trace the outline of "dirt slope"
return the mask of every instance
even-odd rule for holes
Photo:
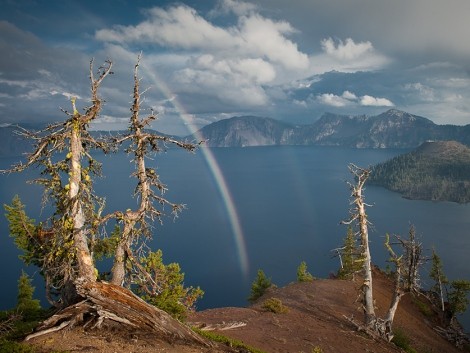
[[[350,281],[334,280],[316,280],[310,283],[293,283],[285,287],[271,289],[254,305],[248,308],[217,308],[194,313],[189,320],[200,325],[218,328],[217,332],[229,337],[237,339],[266,352],[274,352],[311,353],[314,347],[320,347],[324,353],[358,353],[369,352],[384,353],[401,352],[393,345],[380,340],[376,341],[357,331],[344,317],[354,316],[359,323],[362,319],[361,305],[357,302],[358,294],[357,284]],[[185,353],[208,352],[234,352],[229,347],[219,346],[210,348],[170,344],[136,334],[96,332],[85,332],[77,329],[72,331],[53,333],[33,341],[36,345],[43,348],[45,352],[53,350],[67,350],[73,352],[99,352],[103,353],[126,352],[142,353],[147,352],[166,352]],[[424,315],[413,302],[412,298],[406,295],[400,304],[395,323],[394,328],[401,328],[411,340],[411,346],[420,353],[441,352],[451,353],[461,352],[439,336],[431,327],[435,324],[433,316]],[[374,272],[375,297],[378,314],[382,314],[386,311],[391,294],[391,282],[382,273]],[[262,303],[270,297],[279,298],[288,309],[287,313],[275,314],[262,309]],[[232,324],[236,326],[241,323],[245,326],[223,330]]]

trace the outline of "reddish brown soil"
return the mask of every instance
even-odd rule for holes
[[[310,283],[293,283],[285,287],[271,289],[255,304],[248,308],[221,308],[207,310],[195,313],[189,318],[190,322],[222,329],[232,323],[245,323],[242,327],[216,331],[222,335],[236,339],[266,352],[276,352],[311,353],[315,347],[321,348],[324,353],[346,352],[350,353],[369,352],[383,353],[402,352],[397,347],[382,340],[375,340],[358,331],[344,316],[350,317],[354,316],[357,322],[361,322],[362,316],[360,305],[357,301],[358,289],[354,282],[338,280],[316,280]],[[165,343],[148,336],[106,332],[102,331],[84,332],[78,328],[70,331],[53,333],[33,340],[34,344],[42,348],[44,352],[56,350],[75,352],[99,352],[103,353],[126,352],[140,353],[149,352],[166,352],[185,353],[208,352],[236,352],[228,347],[221,345],[210,348]],[[439,336],[432,328],[437,323],[435,317],[423,314],[413,302],[411,296],[407,295],[401,301],[394,324],[394,328],[401,328],[411,340],[411,346],[419,352],[444,352],[448,353],[461,352]],[[382,273],[374,273],[374,293],[378,315],[383,315],[389,305],[391,294],[391,282]],[[280,299],[289,312],[277,314],[263,310],[262,303],[271,297]]]

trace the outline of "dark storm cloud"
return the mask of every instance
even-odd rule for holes
[[[160,124],[174,129],[190,120],[200,124],[234,115],[249,114],[269,116],[294,122],[310,121],[327,111],[349,114],[374,114],[392,107],[428,117],[439,123],[470,124],[470,48],[466,37],[470,30],[470,3],[466,0],[439,1],[435,0],[326,0],[254,0],[249,2],[233,0],[208,1],[158,2],[142,1],[112,2],[70,1],[69,5],[31,1],[28,7],[25,3],[7,2],[1,5],[0,46],[0,122],[34,119],[51,121],[61,117],[58,106],[67,106],[70,95],[79,95],[81,106],[86,105],[88,94],[88,61],[95,56],[97,65],[107,58],[113,59],[115,75],[103,84],[102,95],[108,102],[98,126],[105,128],[124,127],[127,119],[133,68],[138,52],[143,49],[142,83],[151,88],[146,95],[146,103],[160,113]],[[112,5],[113,11],[102,11]]]

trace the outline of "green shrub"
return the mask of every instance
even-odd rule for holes
[[[31,346],[26,344],[2,339],[1,341],[0,339],[0,353],[35,353],[35,349]]]
[[[322,347],[321,349],[319,346],[316,346],[312,349],[312,353],[323,353]]]
[[[284,306],[281,300],[276,298],[270,298],[266,300],[262,303],[262,308],[268,311],[275,313],[284,313],[288,312],[288,307]]]
[[[272,286],[272,284],[271,279],[266,276],[264,272],[260,268],[257,273],[257,276],[251,287],[251,293],[249,298],[247,299],[251,302],[255,301],[263,295],[268,288]]]
[[[430,317],[434,315],[434,313],[430,306],[415,297],[413,297],[413,303],[417,306],[419,311],[424,315],[427,317]]]
[[[229,338],[220,334],[208,331],[204,331],[196,328],[192,328],[195,332],[204,337],[215,342],[223,343],[233,348],[241,348],[240,352],[257,353],[265,353],[265,352],[247,345],[241,341],[235,339]]]
[[[305,261],[302,261],[297,269],[297,280],[300,282],[310,282],[314,280],[314,277],[308,272],[307,265]]]
[[[411,343],[410,339],[407,335],[404,330],[398,328],[393,331],[394,336],[392,340],[392,343],[404,350],[405,352],[410,353],[418,353],[415,349],[411,347]]]

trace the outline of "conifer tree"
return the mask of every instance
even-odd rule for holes
[[[113,138],[95,138],[89,131],[89,126],[100,114],[103,102],[98,93],[102,81],[111,74],[112,62],[108,60],[93,73],[93,59],[90,63],[91,105],[81,113],[77,107],[75,98],[71,98],[72,112],[63,110],[67,117],[65,121],[52,124],[40,131],[31,131],[19,128],[23,136],[35,142],[32,152],[27,155],[25,163],[19,163],[1,173],[21,172],[32,166],[38,167],[42,176],[33,180],[44,187],[44,203],[51,203],[55,212],[45,221],[36,226],[30,221],[20,223],[22,218],[26,220],[22,205],[15,201],[9,213],[12,220],[11,230],[19,243],[40,267],[45,280],[49,300],[62,310],[45,321],[39,329],[44,333],[51,329],[93,322],[98,326],[106,319],[146,331],[156,332],[169,340],[179,339],[206,344],[204,340],[160,310],[144,303],[122,284],[132,287],[132,282],[124,283],[131,273],[137,273],[152,282],[152,276],[141,263],[147,254],[145,240],[149,239],[153,221],[160,221],[163,214],[155,205],[169,205],[175,215],[183,206],[168,202],[162,195],[166,189],[153,168],[146,167],[145,162],[149,152],[157,152],[166,147],[159,144],[173,144],[188,150],[194,150],[195,145],[145,131],[145,127],[156,117],[152,114],[144,119],[139,119],[140,103],[139,80],[137,76],[138,61],[134,73],[134,99],[131,109],[129,134]],[[93,179],[101,174],[101,164],[92,157],[92,152],[98,150],[108,153],[125,141],[132,143],[127,151],[133,155],[136,166],[135,176],[137,180],[135,195],[140,201],[137,209],[103,215],[104,200],[94,194]],[[112,251],[114,256],[111,283],[99,281],[94,255],[94,245],[101,245],[100,255],[108,255]],[[107,242],[97,240],[106,224],[112,219],[116,220],[121,229]],[[31,247],[38,245],[45,252],[38,255]],[[24,228],[18,230],[17,224]]]
[[[166,266],[163,262],[163,255],[161,249],[148,254],[142,261],[145,271],[152,276],[153,281],[149,281],[145,278],[139,277],[134,278],[133,282],[137,287],[137,292],[141,298],[148,302],[169,313],[174,317],[180,320],[185,319],[189,311],[195,310],[195,302],[205,293],[198,287],[184,287],[184,280],[185,276],[178,263],[171,263]]]
[[[35,289],[32,285],[30,277],[23,271],[18,281],[18,287],[17,304],[15,308],[22,315],[27,318],[34,316],[41,310],[40,301],[33,298]]]
[[[443,267],[441,259],[433,248],[431,258],[432,262],[431,269],[429,274],[430,278],[434,280],[434,286],[430,289],[439,295],[441,310],[443,311],[445,310],[444,301],[444,294],[443,287],[449,282],[443,271]]]
[[[308,270],[307,265],[305,261],[302,261],[297,269],[297,280],[300,282],[310,282],[314,280],[314,279],[313,275],[308,272]]]
[[[345,239],[344,237],[343,245],[338,251],[341,258],[341,266],[338,272],[338,277],[341,279],[353,279],[355,274],[361,270],[362,266],[362,262],[360,257],[360,253],[358,248],[356,240],[356,236],[351,226],[349,226],[347,232]]]
[[[253,282],[251,287],[251,291],[250,295],[248,299],[250,302],[254,302],[262,296],[266,291],[266,290],[272,286],[271,278],[267,277],[263,270],[259,269],[258,268],[257,276],[255,280]]]
[[[469,303],[468,294],[470,291],[470,281],[466,280],[455,280],[450,282],[450,290],[448,294],[448,300],[450,309],[452,316],[452,320],[451,322],[455,319],[456,315],[464,313],[467,309]]]

